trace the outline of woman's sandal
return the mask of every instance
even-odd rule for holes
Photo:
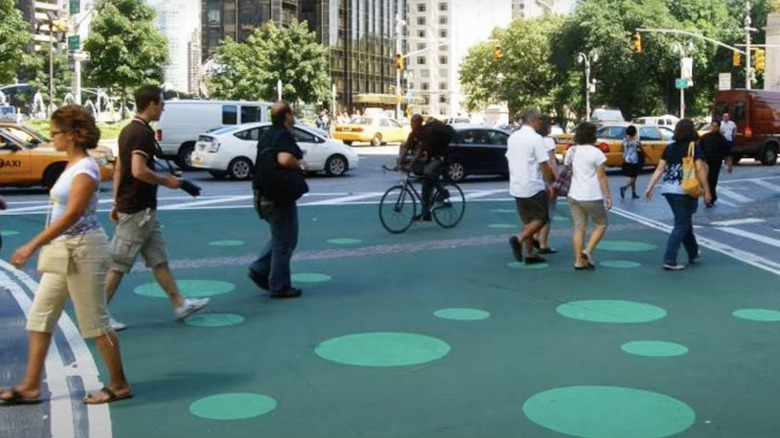
[[[89,405],[93,405],[110,403],[121,400],[126,399],[133,397],[132,391],[128,390],[127,394],[120,396],[107,387],[103,387],[101,390],[93,394],[86,395],[83,399],[83,403]]]
[[[39,404],[43,401],[39,398],[24,398],[21,392],[14,388],[0,390],[0,395],[7,394],[11,396],[4,398],[0,397],[0,403],[7,406],[16,405],[32,405]]]

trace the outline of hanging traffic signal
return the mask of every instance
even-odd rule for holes
[[[502,48],[500,44],[496,44],[494,47],[493,54],[493,59],[497,61],[502,59],[503,57],[503,52]]]
[[[637,53],[642,53],[643,49],[642,46],[641,33],[637,32],[633,34],[631,42],[633,52],[639,54]]]
[[[395,56],[395,65],[397,70],[404,70],[405,68],[405,61],[403,55],[400,53],[396,53]]]
[[[733,67],[740,67],[741,65],[741,53],[737,51],[734,51],[732,61]]]
[[[765,55],[765,51],[762,49],[756,49],[755,56],[755,68],[757,72],[762,72],[764,71],[766,66]]]

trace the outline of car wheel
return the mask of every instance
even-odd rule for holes
[[[377,147],[375,146],[380,146],[382,143],[382,138],[381,134],[377,133],[378,134],[375,134],[371,141],[371,145]]]
[[[348,146],[351,146],[353,142],[354,141],[344,141],[344,144]]]
[[[183,170],[192,169],[192,153],[194,149],[194,143],[189,142],[183,144],[180,148],[176,160],[176,164]]]
[[[776,145],[772,144],[773,145],[767,145],[764,150],[761,160],[762,164],[769,166],[775,165],[777,161],[778,157],[778,151]]]
[[[46,169],[43,175],[43,184],[46,188],[51,189],[55,183],[66,167],[65,163],[58,162],[51,165]]]
[[[225,179],[227,176],[227,172],[221,171],[208,171],[208,172],[214,179],[221,180]]]
[[[466,171],[464,166],[461,162],[457,161],[453,161],[448,165],[447,170],[448,175],[451,181],[456,182],[456,183],[462,181],[466,175]]]
[[[233,159],[228,166],[228,173],[233,179],[240,180],[246,180],[250,179],[253,173],[253,167],[252,162],[248,158],[242,157],[238,157]]]
[[[343,156],[339,155],[333,155],[327,159],[325,166],[325,171],[328,176],[340,176],[344,174],[348,169],[348,162]]]

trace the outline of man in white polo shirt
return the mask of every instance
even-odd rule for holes
[[[542,138],[537,132],[541,125],[542,115],[537,107],[527,107],[521,112],[523,126],[509,137],[506,156],[508,163],[510,177],[509,192],[515,199],[518,212],[523,223],[523,228],[519,233],[510,237],[509,241],[514,257],[519,262],[523,261],[523,245],[527,252],[525,259],[526,264],[542,263],[547,261],[534,252],[533,237],[549,220],[549,203],[552,195],[553,173],[547,162],[549,157]]]
[[[723,113],[721,122],[720,126],[720,130],[721,134],[725,137],[733,152],[734,144],[734,137],[737,127],[734,121],[730,120],[730,115],[727,113]]]

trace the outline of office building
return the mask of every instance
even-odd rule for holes
[[[187,48],[188,62],[187,73],[188,71],[188,93],[192,95],[200,95],[201,69],[201,46],[200,42],[201,34],[201,30],[199,26],[198,28],[194,30],[190,37]]]
[[[190,52],[193,35],[200,39],[200,3],[194,0],[147,0],[148,4],[157,11],[156,23],[161,32],[166,36],[168,42],[169,64],[164,67],[164,85],[166,89],[182,92],[190,92]],[[200,60],[198,59],[196,67],[200,68]]]
[[[33,35],[33,41],[27,50],[34,51],[40,50],[48,47],[52,38],[55,50],[64,50],[64,46],[65,34],[57,29],[51,26],[52,20],[68,19],[68,0],[17,0],[17,6],[22,12],[24,20],[30,24],[30,28]]]
[[[576,0],[512,0],[512,18],[532,18],[541,16],[545,14],[569,14],[575,6]]]

